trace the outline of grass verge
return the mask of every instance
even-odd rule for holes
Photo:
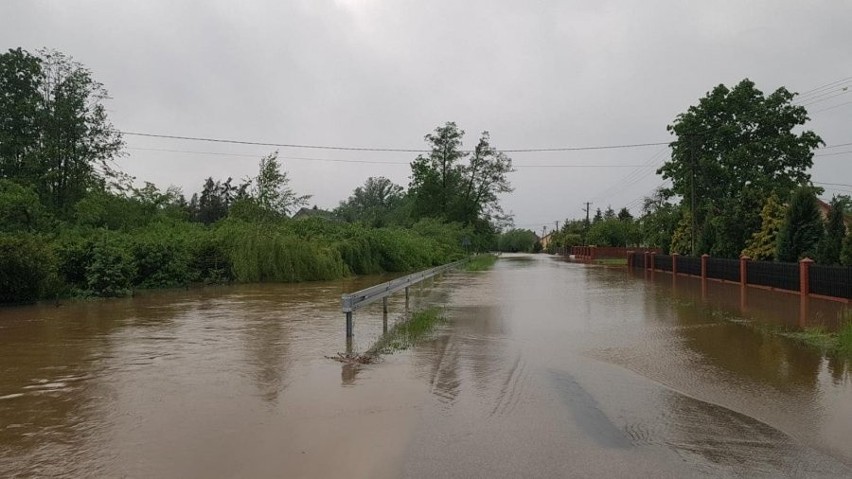
[[[836,354],[848,356],[852,356],[852,313],[846,312],[843,316],[843,323],[837,332],[831,332],[822,327],[814,327],[806,328],[802,331],[781,333],[781,335],[791,338],[810,346],[818,348],[830,354]]]
[[[493,254],[481,254],[471,258],[471,260],[466,264],[465,269],[468,271],[481,271],[486,270],[492,267],[497,260],[497,256]]]
[[[399,323],[385,335],[384,334],[366,354],[372,355],[391,354],[396,351],[406,350],[432,332],[438,324],[445,322],[446,318],[441,310],[435,307],[432,307],[425,310],[413,313],[410,319]]]

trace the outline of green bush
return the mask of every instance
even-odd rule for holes
[[[0,303],[25,303],[37,301],[46,289],[50,277],[55,274],[56,262],[51,250],[45,242],[37,237],[29,235],[14,235],[0,234]]]
[[[91,250],[91,262],[85,266],[86,285],[91,293],[100,296],[124,296],[130,292],[135,272],[135,267],[132,256],[128,253],[127,248],[115,241],[102,241],[94,244]]]

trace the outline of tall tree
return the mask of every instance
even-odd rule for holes
[[[391,211],[399,205],[404,196],[403,188],[384,177],[371,177],[366,180],[365,185],[357,187],[346,201],[342,201],[334,213],[347,221],[360,221],[376,227],[384,226]]]
[[[466,226],[472,225],[477,232],[494,231],[494,224],[505,220],[498,202],[498,195],[512,191],[506,174],[513,171],[510,158],[490,145],[490,134],[484,131],[471,154],[462,149],[464,132],[454,122],[449,122],[424,137],[430,147],[430,154],[418,156],[411,164],[412,172],[409,193],[413,200],[413,213],[415,217],[435,217],[458,222]]]
[[[794,192],[789,205],[782,228],[779,234],[776,257],[778,261],[789,262],[794,262],[804,257],[814,258],[817,247],[824,234],[824,227],[817,203],[816,196],[811,188],[801,187]]]
[[[282,171],[281,165],[278,159],[278,150],[260,160],[258,176],[254,178],[253,198],[262,209],[281,215],[286,216],[296,208],[306,205],[312,195],[297,195],[289,185],[290,180],[287,175],[286,171]]]
[[[817,261],[824,264],[835,265],[840,264],[844,238],[846,237],[846,227],[844,221],[845,214],[843,204],[839,198],[834,197],[831,202],[829,211],[825,227],[825,233],[819,245],[817,253]]]
[[[0,146],[0,175],[18,182],[35,186],[43,203],[60,213],[68,213],[73,205],[83,197],[90,188],[102,186],[115,171],[110,162],[121,153],[123,145],[120,133],[109,122],[103,103],[108,97],[103,85],[93,79],[89,70],[61,53],[49,50],[41,50],[37,57],[18,49],[0,55]]]
[[[479,219],[491,220],[493,216],[502,214],[498,199],[499,195],[513,191],[510,185],[506,175],[513,171],[511,159],[503,153],[498,151],[490,145],[490,135],[486,130],[482,135],[469,160],[469,164],[461,167],[463,193],[457,196],[457,216],[463,224],[468,225],[473,224]]]
[[[462,151],[462,143],[464,131],[458,128],[454,122],[448,122],[443,126],[436,128],[434,132],[426,135],[425,140],[429,145],[431,150],[428,155],[420,155],[411,163],[412,175],[409,189],[414,198],[414,214],[418,217],[430,216],[435,217],[447,217],[452,198],[457,191],[462,179],[459,165],[468,155]]]
[[[773,193],[785,199],[799,185],[810,181],[808,170],[812,165],[813,150],[823,142],[813,131],[800,129],[808,120],[806,108],[792,104],[795,95],[782,87],[766,96],[750,80],[745,79],[731,89],[720,84],[666,128],[677,138],[671,143],[672,157],[657,172],[673,182],[669,192],[683,198],[684,205],[691,209],[693,192],[697,209],[693,213],[696,225],[705,225],[705,216],[712,210],[715,214],[714,227],[722,230],[715,237],[724,244],[713,247],[727,255],[737,255],[760,223],[759,210],[762,199]]]
[[[753,234],[742,254],[754,260],[765,260],[772,261],[776,259],[778,239],[778,234],[782,228],[784,222],[785,212],[785,208],[776,195],[772,194],[767,199],[761,211],[761,228]]]
[[[32,161],[39,146],[42,98],[39,89],[44,77],[41,62],[38,58],[19,48],[0,55],[0,178],[12,179],[19,183],[36,185],[39,174]]]

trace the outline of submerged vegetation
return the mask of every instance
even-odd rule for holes
[[[428,336],[441,323],[446,321],[446,317],[440,309],[436,307],[432,307],[425,310],[414,312],[409,319],[396,324],[387,334],[383,335],[371,349],[366,353],[374,356],[390,354],[394,352],[408,349],[421,340]]]
[[[305,208],[311,196],[296,193],[276,151],[259,160],[257,175],[240,180],[206,178],[189,200],[177,186],[163,190],[150,183],[138,184],[135,179],[116,169],[114,160],[125,154],[122,134],[109,121],[104,103],[110,97],[89,70],[58,52],[15,49],[0,54],[0,304],[30,302],[45,298],[130,295],[136,289],[237,282],[290,282],[334,279],[350,275],[417,270],[457,260],[466,254],[493,248],[500,225],[505,221],[497,196],[512,190],[506,175],[512,171],[511,159],[491,145],[489,133],[483,132],[473,150],[464,150],[464,132],[450,121],[424,137],[429,151],[413,159],[409,191],[383,177],[369,178],[333,211]]]
[[[473,272],[478,271],[483,271],[491,268],[497,260],[497,256],[493,254],[483,254],[472,257],[465,266],[465,270]]]
[[[840,355],[850,357],[852,357],[852,315],[847,312],[844,316],[844,321],[837,331],[833,332],[819,326],[806,328],[803,331],[782,333],[782,335],[796,340],[810,346],[818,348],[828,354]]]

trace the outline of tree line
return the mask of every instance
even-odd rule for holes
[[[424,136],[429,151],[413,159],[408,189],[383,177],[371,177],[331,211],[305,208],[311,197],[295,191],[276,151],[260,159],[256,175],[240,179],[207,177],[188,199],[178,187],[160,188],[148,181],[141,184],[115,166],[125,147],[121,134],[110,122],[103,103],[109,98],[105,88],[93,78],[92,72],[63,53],[47,50],[31,53],[19,48],[0,54],[0,304],[70,296],[121,296],[141,288],[175,287],[198,283],[320,280],[352,275],[419,269],[456,260],[470,250],[493,249],[498,231],[507,220],[499,205],[499,196],[512,190],[507,176],[512,170],[511,159],[492,146],[488,131],[481,134],[472,150],[464,149],[464,131],[451,121]]]
[[[617,214],[610,207],[602,214],[599,208],[593,220],[566,220],[563,227],[554,235],[553,247],[568,247],[581,244],[608,246],[640,246],[661,248],[665,253],[691,254],[735,258],[744,255],[756,260],[793,261],[806,257],[825,264],[852,264],[852,236],[848,235],[846,225],[852,221],[848,215],[852,202],[847,195],[834,196],[826,207],[817,197],[824,191],[812,183],[810,174],[815,150],[824,144],[818,134],[805,128],[808,118],[806,109],[794,102],[795,94],[782,87],[766,96],[751,80],[746,79],[731,88],[719,84],[666,127],[675,138],[670,144],[671,156],[656,172],[671,186],[659,188],[644,199],[641,215],[634,219],[625,208]]]

